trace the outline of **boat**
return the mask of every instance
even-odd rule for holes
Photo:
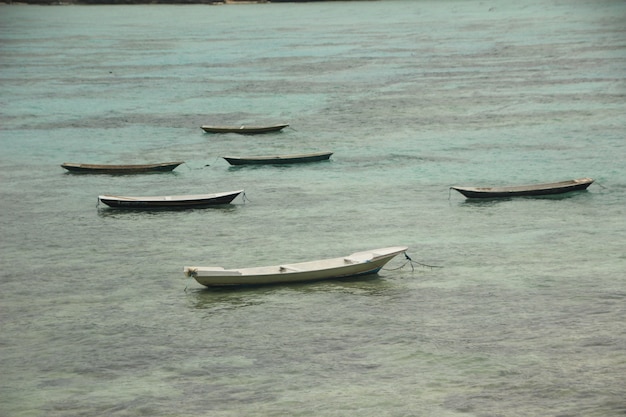
[[[251,125],[229,126],[222,126],[206,125],[200,126],[204,131],[208,133],[226,133],[249,134],[256,134],[280,131],[281,130],[290,124],[276,124],[274,125]]]
[[[296,263],[283,264],[279,265],[236,269],[226,269],[219,267],[184,266],[183,272],[186,276],[192,277],[200,284],[208,287],[231,286],[261,285],[315,281],[358,276],[377,273],[383,266],[398,254],[405,252],[408,248],[404,246],[397,246],[357,252],[344,257]]]
[[[222,157],[232,165],[263,164],[282,164],[305,163],[328,160],[333,153],[334,152],[319,152],[315,153],[300,154],[284,155],[258,156],[247,156],[243,157],[229,156]]]
[[[151,196],[137,197],[125,196],[99,195],[99,201],[112,208],[119,209],[129,209],[133,210],[138,209],[144,210],[183,209],[205,208],[218,205],[229,204],[245,190],[239,190],[235,191],[208,194],[167,196]]]
[[[176,161],[174,162],[170,162],[147,164],[125,165],[88,164],[76,163],[70,163],[66,162],[60,166],[72,173],[106,174],[134,174],[141,173],[166,172],[174,170],[175,168],[184,163],[184,161]]]
[[[586,190],[594,181],[592,178],[580,178],[571,180],[550,183],[527,185],[496,187],[468,187],[454,186],[450,188],[459,192],[467,198],[502,198],[524,196],[539,196],[561,194],[576,191]]]

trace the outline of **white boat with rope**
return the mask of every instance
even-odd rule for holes
[[[291,283],[351,277],[377,273],[380,269],[398,254],[406,252],[407,246],[395,246],[364,251],[356,252],[350,255],[336,258],[295,263],[281,264],[272,266],[254,267],[235,269],[227,269],[217,266],[185,266],[183,271],[186,276],[192,277],[200,284],[208,287],[221,286],[264,285],[268,284]]]

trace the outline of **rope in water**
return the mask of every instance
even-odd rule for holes
[[[414,265],[416,264],[423,267],[427,267],[432,269],[435,268],[444,268],[441,266],[431,265],[412,260],[406,252],[404,254],[406,261],[406,262],[399,267],[395,268],[383,268],[381,269],[390,271],[399,270],[403,268],[408,264],[410,264],[413,272],[415,268]]]

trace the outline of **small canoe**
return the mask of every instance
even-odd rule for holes
[[[576,191],[586,190],[592,184],[594,180],[590,178],[581,178],[572,180],[550,183],[528,185],[497,187],[466,187],[454,186],[450,188],[459,192],[467,198],[502,198],[524,196],[539,196],[561,194]]]
[[[143,210],[176,209],[188,209],[205,208],[218,205],[229,204],[245,190],[234,191],[208,194],[168,196],[151,196],[137,197],[125,196],[99,195],[99,201],[112,208],[119,209],[129,209],[134,210],[139,209]]]
[[[175,162],[171,162],[148,164],[126,165],[114,165],[92,164],[70,163],[64,163],[60,166],[72,173],[105,174],[133,174],[142,173],[165,172],[171,171],[185,162],[181,161],[177,161]]]
[[[377,273],[387,263],[398,254],[405,252],[408,248],[404,246],[397,246],[359,252],[343,257],[271,266],[234,269],[225,269],[221,267],[205,267],[187,266],[182,270],[186,276],[192,277],[200,284],[208,287],[219,286],[263,285],[270,284],[303,282],[350,277]]]
[[[305,163],[328,160],[333,153],[334,152],[319,152],[317,153],[285,155],[261,156],[248,156],[244,157],[224,156],[223,158],[232,165],[261,164],[282,164]]]
[[[251,125],[229,126],[220,126],[204,125],[200,127],[207,133],[226,133],[249,134],[258,134],[279,131],[290,125],[288,124],[278,124],[274,125],[256,125],[258,126]]]

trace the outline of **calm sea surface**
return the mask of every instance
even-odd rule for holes
[[[0,6],[0,416],[399,416],[624,416],[626,401],[626,2],[609,0],[425,1],[393,1],[209,6]],[[183,265],[242,267],[311,260],[393,245],[406,245],[413,260],[439,268],[407,265],[400,255],[372,278],[233,290],[208,290],[182,275]],[[159,195],[210,193],[244,188],[247,196],[226,208],[176,212],[116,212],[97,205],[98,194]],[[498,185],[556,181],[588,176],[597,180],[587,191],[559,197],[472,203],[448,189],[452,185]],[[185,160],[173,173],[133,176],[76,176],[59,167],[64,162],[128,164]],[[220,156],[307,152],[333,150],[330,162],[295,166],[230,167]],[[261,136],[209,135],[198,128],[203,124],[256,124],[290,122],[283,132]]]

